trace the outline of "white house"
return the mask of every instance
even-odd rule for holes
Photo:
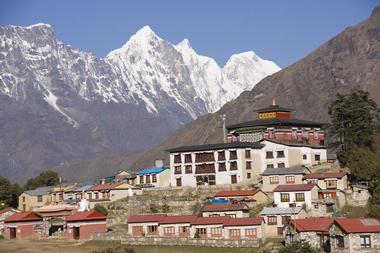
[[[270,140],[263,140],[259,142],[238,142],[211,144],[179,147],[168,150],[170,154],[170,174],[172,186],[190,186],[209,185],[230,184],[253,183],[266,168],[284,168],[305,165],[311,165],[326,161],[326,148],[322,146],[316,146],[300,143],[289,143]]]
[[[204,217],[226,216],[233,218],[238,218],[249,217],[249,208],[247,204],[241,203],[216,203],[214,204],[205,204],[201,210],[203,218]]]
[[[296,167],[292,168],[268,168],[261,174],[262,176],[262,190],[265,192],[273,192],[273,191],[278,185],[291,184],[302,184],[303,182],[303,176],[308,172],[306,168],[304,167]]]
[[[170,186],[170,171],[168,168],[164,167],[157,167],[153,168],[148,168],[140,170],[136,172],[137,182],[136,184],[141,187],[166,187]]]
[[[318,191],[319,187],[314,184],[292,184],[290,185],[281,185],[277,186],[274,190],[274,203],[276,207],[289,207],[298,206],[303,207],[305,204],[307,209],[312,209],[312,203],[318,202]]]
[[[311,173],[303,176],[304,181],[308,183],[313,183],[317,184],[320,188],[320,189],[327,190],[340,190],[344,191],[348,188],[347,181],[347,173],[345,172],[326,172],[322,173]]]

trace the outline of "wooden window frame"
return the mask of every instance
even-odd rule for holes
[[[284,203],[289,203],[290,201],[290,194],[288,193],[280,193],[280,201]],[[283,197],[286,196],[287,196],[287,198]]]

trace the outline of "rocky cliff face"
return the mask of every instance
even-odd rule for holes
[[[122,47],[111,52],[103,59],[96,58],[92,54],[80,51],[57,40],[51,27],[45,24],[38,24],[28,27],[6,26],[0,28],[0,122],[0,175],[20,180],[68,160],[96,158],[104,154],[123,151],[132,152],[143,150],[161,141],[179,127],[203,114],[216,111],[225,103],[237,97],[242,91],[252,88],[259,80],[279,70],[278,65],[260,58],[252,52],[231,57],[232,63],[228,63],[225,70],[219,67],[213,59],[199,55],[191,48],[187,39],[177,45],[173,45],[157,36],[149,27],[144,27],[129,39]],[[249,73],[254,76],[248,83],[240,73]],[[113,168],[102,168],[103,172]],[[96,176],[97,172],[93,170],[92,175]]]
[[[352,27],[346,29],[304,58],[292,65],[262,80],[250,91],[245,91],[235,100],[228,103],[215,113],[203,116],[181,128],[160,145],[147,152],[137,161],[136,166],[143,166],[150,163],[153,159],[160,158],[168,159],[168,155],[165,150],[176,146],[219,142],[222,141],[222,123],[221,118],[224,113],[227,118],[227,124],[231,124],[254,119],[256,115],[255,110],[266,106],[271,103],[272,98],[276,98],[280,105],[296,109],[296,116],[301,118],[325,122],[329,122],[328,107],[335,98],[337,93],[348,93],[354,90],[363,89],[368,91],[373,99],[380,105],[380,7],[377,7],[368,19]]]

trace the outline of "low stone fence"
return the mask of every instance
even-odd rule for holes
[[[105,240],[120,241],[124,244],[133,245],[156,245],[179,246],[201,246],[224,247],[258,247],[264,243],[264,241],[260,239],[256,240],[244,240],[246,239],[238,240],[214,239],[186,238],[174,237],[134,237],[123,234],[109,233],[102,233],[94,234],[92,238],[94,240]]]

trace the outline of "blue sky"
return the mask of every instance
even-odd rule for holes
[[[45,0],[6,0],[0,2],[0,25],[17,25],[28,26],[35,23],[46,23],[51,24],[59,40],[85,51],[94,53],[97,57],[104,57],[110,51],[123,45],[128,39],[133,34],[144,25],[149,25],[160,37],[173,43],[178,43],[184,38],[188,38],[192,46],[198,53],[212,57],[222,66],[232,54],[250,50],[254,51],[263,58],[272,60],[282,67],[288,66],[303,57],[340,32],[346,27],[356,24],[370,15],[372,10],[380,1],[368,0],[323,0],[319,1],[299,0],[288,1],[280,0],[250,1],[194,0],[182,1],[168,0],[110,1],[88,0],[84,1],[74,0],[55,1]]]

